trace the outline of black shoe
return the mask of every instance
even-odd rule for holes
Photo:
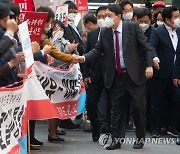
[[[64,129],[68,129],[77,130],[80,128],[80,125],[76,125],[72,123],[71,119],[66,119],[68,120],[64,120],[60,121],[60,126],[59,127]]]
[[[165,127],[161,128],[160,133],[162,135],[167,135],[167,128],[163,128]]]
[[[134,144],[133,148],[136,149],[142,149],[144,145],[144,140],[140,141],[142,140],[137,140]]]
[[[136,127],[133,125],[127,125],[126,128],[127,131],[130,132],[135,132],[136,131]]]
[[[160,137],[160,133],[156,131],[152,131],[151,134],[151,138],[159,138]]]
[[[41,151],[41,149],[37,147],[30,145],[30,150],[35,151]]]
[[[174,137],[178,137],[179,133],[176,129],[170,129],[167,131],[167,135],[168,134]]]
[[[99,132],[93,132],[92,134],[92,138],[94,142],[97,142],[99,140],[100,134]]]
[[[30,144],[35,147],[38,147],[43,145],[43,142],[41,142],[35,138],[30,140]]]
[[[57,130],[56,133],[58,135],[66,135],[66,132],[62,130]]]
[[[178,136],[176,140],[176,144],[179,145],[180,145],[180,136]]]
[[[52,138],[52,137],[48,135],[48,141],[51,142],[55,143],[58,142],[65,141],[65,139],[58,136],[57,136],[54,138]]]
[[[121,144],[119,143],[117,143],[113,142],[110,146],[106,147],[106,150],[113,150],[120,149],[121,148]]]

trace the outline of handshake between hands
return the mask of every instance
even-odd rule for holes
[[[75,64],[78,63],[84,63],[85,61],[85,57],[83,56],[79,56],[74,54],[73,53],[71,62]]]

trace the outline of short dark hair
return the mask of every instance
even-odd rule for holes
[[[77,10],[77,7],[75,3],[71,1],[67,1],[63,4],[67,4],[68,5],[68,9],[73,9]]]
[[[162,11],[160,11],[156,13],[153,15],[153,19],[155,23],[157,20],[158,15],[161,14],[162,16]]]
[[[84,23],[87,24],[89,22],[94,23],[92,24],[97,24],[97,18],[93,15],[95,14],[88,13],[90,14],[85,15],[83,19],[84,19]]]
[[[151,20],[152,18],[152,14],[150,10],[146,8],[141,8],[143,9],[139,9],[136,14],[137,18],[137,19],[141,18],[145,16],[148,16]]]
[[[178,9],[177,8],[172,6],[173,7],[165,7],[167,8],[163,9],[162,16],[164,23],[166,20],[166,18],[171,19],[172,18],[172,14],[174,11],[178,11]]]
[[[11,17],[9,18],[13,19],[12,18],[14,19],[20,15],[20,9],[19,5],[13,3],[9,3],[11,4],[8,4],[10,9],[14,14],[9,16]]]
[[[97,15],[99,11],[106,10],[107,8],[107,6],[100,6],[96,11],[95,15],[96,14]]]
[[[129,4],[129,6],[130,4],[133,9],[133,3],[131,1],[127,0],[122,0],[119,5],[120,5],[120,7],[124,10],[125,5]]]
[[[108,9],[112,12],[113,12],[117,15],[121,14],[122,17],[122,11],[121,7],[117,4],[110,4],[107,6],[107,10]]]
[[[48,22],[55,17],[55,15],[52,9],[48,7],[40,7],[35,11],[38,12],[47,12],[48,14],[48,16],[46,22]]]
[[[65,27],[64,23],[59,20],[54,20],[54,24],[56,24],[60,27],[65,31]]]

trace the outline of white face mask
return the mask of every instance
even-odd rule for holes
[[[76,14],[74,13],[69,13],[68,16],[68,20],[73,21],[75,21],[76,17]]]
[[[54,41],[63,37],[64,33],[64,31],[58,30],[56,31],[55,31],[52,33],[53,37],[53,41]]]
[[[164,22],[160,21],[158,21],[156,22],[158,26],[160,26],[164,24]]]
[[[139,25],[143,32],[144,32],[149,28],[149,24],[146,24],[142,23],[144,24],[139,24]]]
[[[123,14],[123,19],[126,21],[131,21],[133,17],[133,13],[126,13],[128,14]]]
[[[51,28],[51,24],[50,23],[49,27],[45,28],[45,32],[47,33]]]
[[[180,27],[180,18],[178,18],[174,20],[174,27],[176,28]]]
[[[100,19],[96,21],[98,22],[97,23],[98,27],[102,28],[105,27],[106,27],[106,21],[104,19]]]
[[[114,18],[106,17],[105,19],[105,23],[108,28],[112,27],[114,24]]]

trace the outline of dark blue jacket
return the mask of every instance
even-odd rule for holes
[[[153,57],[158,57],[160,60],[160,70],[158,70],[154,69],[154,76],[156,76],[162,78],[173,78],[174,72],[174,68],[175,64],[174,59],[175,55],[179,52],[180,48],[180,31],[179,27],[176,31],[178,36],[178,43],[176,51],[175,51],[170,37],[168,31],[165,26],[166,25],[162,25],[152,31],[150,42],[152,46],[153,50]]]

